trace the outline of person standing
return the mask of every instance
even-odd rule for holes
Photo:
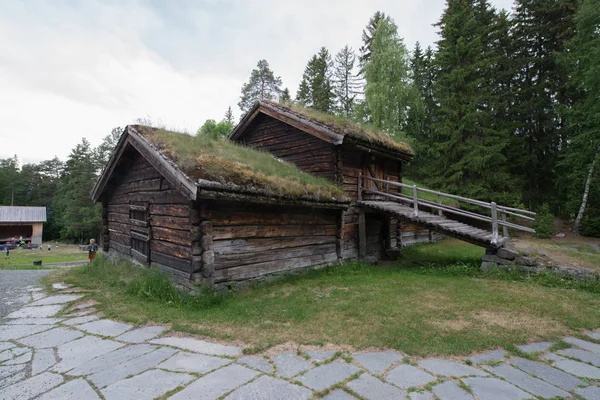
[[[4,247],[5,253],[5,260],[9,260],[10,252],[10,250],[8,244],[5,243]]]
[[[89,259],[91,263],[92,261],[95,257],[98,250],[98,246],[95,241],[95,239],[91,238],[89,244],[87,248],[88,250],[88,259]]]

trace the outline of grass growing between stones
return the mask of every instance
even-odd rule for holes
[[[162,273],[134,268],[125,263],[113,264],[100,260],[91,265],[56,272],[47,278],[48,282],[59,281],[90,289],[100,289],[90,295],[101,304],[95,306],[109,317],[141,323],[150,322],[169,324],[174,329],[223,340],[245,342],[249,347],[264,348],[284,343],[349,345],[358,349],[372,347],[397,349],[411,355],[460,355],[491,348],[512,346],[534,340],[555,340],[583,329],[594,329],[600,326],[600,289],[592,284],[588,287],[502,273],[482,275],[477,268],[482,249],[453,241],[407,248],[398,262],[375,266],[353,263],[288,278],[277,283],[226,296],[215,296],[203,291],[196,297],[181,293],[171,286]]]

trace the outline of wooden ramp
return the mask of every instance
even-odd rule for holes
[[[355,205],[368,209],[374,210],[394,217],[401,221],[414,223],[437,232],[450,236],[484,247],[490,247],[497,248],[503,246],[509,238],[498,238],[494,244],[492,232],[474,227],[468,224],[464,223],[442,216],[423,211],[419,212],[418,216],[414,216],[414,208],[394,202],[384,201],[358,201]]]
[[[487,202],[409,185],[398,182],[370,177],[359,174],[358,181],[356,205],[362,209],[359,215],[359,255],[364,255],[366,247],[365,224],[365,210],[371,210],[392,216],[402,221],[414,223],[437,232],[450,236],[487,248],[500,248],[508,241],[509,228],[527,232],[536,233],[531,227],[516,222],[524,220],[529,222],[534,221],[535,213],[527,210],[498,205],[494,202]],[[480,227],[489,224],[489,231]],[[447,204],[447,199],[451,200],[452,206]]]

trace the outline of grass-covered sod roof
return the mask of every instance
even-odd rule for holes
[[[347,136],[356,140],[378,145],[393,151],[401,152],[410,156],[414,156],[414,151],[408,143],[401,142],[397,141],[387,133],[366,124],[362,124],[344,117],[320,112],[316,110],[295,105],[284,105],[270,101],[263,100],[263,102],[274,108],[293,113],[302,118],[302,117],[325,126],[332,131]]]
[[[240,145],[226,139],[214,139],[201,135],[196,136],[144,126],[137,125],[132,127],[191,179],[197,181],[201,179],[255,191],[259,191],[267,195],[278,196],[293,199],[305,199],[325,202],[342,201],[346,200],[344,193],[339,187],[329,180],[311,175],[300,170],[293,164],[276,158],[268,153]]]

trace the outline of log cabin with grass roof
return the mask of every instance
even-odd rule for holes
[[[359,177],[363,174],[398,182],[402,180],[402,165],[412,159],[412,151],[408,145],[394,141],[384,133],[366,130],[348,121],[302,109],[260,100],[245,116],[227,138],[218,140],[138,125],[127,126],[92,192],[93,201],[102,203],[102,248],[110,256],[125,256],[139,263],[159,268],[171,274],[177,284],[189,288],[202,284],[217,290],[238,287],[284,274],[321,267],[368,254],[378,259],[388,250],[399,248],[401,225],[397,220],[376,212],[367,212],[352,205],[357,198]],[[359,223],[365,228],[362,253],[358,241]]]

